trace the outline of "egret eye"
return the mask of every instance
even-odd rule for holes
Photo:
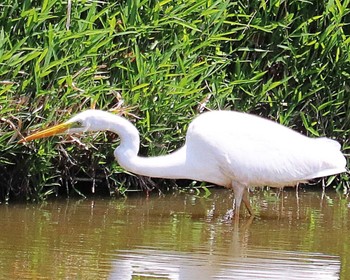
[[[81,128],[83,126],[83,122],[81,121],[75,121],[72,126],[72,128]]]

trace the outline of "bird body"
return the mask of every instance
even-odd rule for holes
[[[205,113],[196,118],[189,127],[186,140],[186,144],[191,152],[195,151],[204,153],[201,157],[216,161],[213,165],[217,167],[221,173],[220,178],[226,177],[249,186],[265,186],[280,187],[292,185],[314,178],[344,172],[346,161],[340,150],[340,144],[333,140],[325,138],[310,138],[274,122],[250,114],[228,111],[214,111],[209,113]],[[208,167],[212,164],[206,160]]]
[[[346,160],[340,150],[340,144],[336,141],[326,138],[310,138],[272,121],[253,115],[232,111],[210,111],[197,116],[189,125],[184,146],[171,154],[154,157],[142,157],[138,156],[140,140],[138,131],[134,125],[124,118],[104,111],[94,110],[88,110],[78,114],[63,124],[48,129],[29,136],[19,142],[23,142],[45,137],[62,132],[69,133],[78,133],[86,131],[93,131],[108,130],[118,134],[120,138],[120,144],[114,151],[115,158],[122,167],[133,173],[153,177],[180,179],[189,179],[208,182],[234,189],[236,203],[235,208],[238,214],[241,201],[247,206],[248,211],[252,214],[247,192],[248,187],[257,186],[269,186],[274,187],[293,186],[300,182],[305,182],[311,179],[346,172]]]

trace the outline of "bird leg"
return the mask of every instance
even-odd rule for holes
[[[249,196],[248,188],[245,188],[244,195],[243,193],[243,198],[242,198],[245,205],[248,211],[251,216],[254,216],[254,213],[250,203]]]
[[[247,187],[241,184],[232,182],[231,185],[232,188],[234,193],[235,198],[234,199],[234,205],[235,219],[239,219],[239,214],[242,200],[251,216],[255,215],[253,213],[252,207],[251,207],[248,195],[248,191]]]
[[[232,181],[231,186],[232,187],[234,194],[234,207],[233,205],[235,218],[237,221],[239,218],[239,214],[241,203],[243,198],[244,190],[245,189],[243,185],[239,184],[234,184]]]

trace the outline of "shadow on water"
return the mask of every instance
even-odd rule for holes
[[[250,198],[257,215],[253,220],[247,216],[241,218],[239,226],[226,218],[232,206],[232,197],[229,191],[216,188],[208,199],[181,193],[168,194],[162,197],[133,197],[125,199],[109,200],[56,201],[38,205],[0,205],[0,270],[5,278],[18,279],[48,278],[53,279],[192,279],[196,277],[202,279],[338,279],[350,274],[350,234],[349,199],[334,192],[301,192],[297,198],[294,191],[284,191],[278,195],[272,191],[258,191]]]

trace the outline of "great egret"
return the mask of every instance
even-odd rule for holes
[[[277,187],[292,186],[310,179],[346,172],[346,160],[340,150],[340,144],[336,141],[326,138],[309,138],[284,126],[263,118],[245,113],[230,111],[213,111],[204,113],[195,118],[189,125],[184,146],[171,154],[155,157],[142,157],[138,156],[140,140],[138,131],[134,125],[125,118],[101,110],[88,110],[78,114],[69,120],[63,123],[26,137],[18,142],[24,142],[61,133],[79,133],[87,131],[112,131],[120,136],[120,144],[114,151],[115,158],[121,166],[132,173],[153,177],[205,181],[233,189],[235,197],[235,216],[238,217],[242,200],[251,215],[253,215],[248,196],[248,187],[259,186],[266,186]]]

